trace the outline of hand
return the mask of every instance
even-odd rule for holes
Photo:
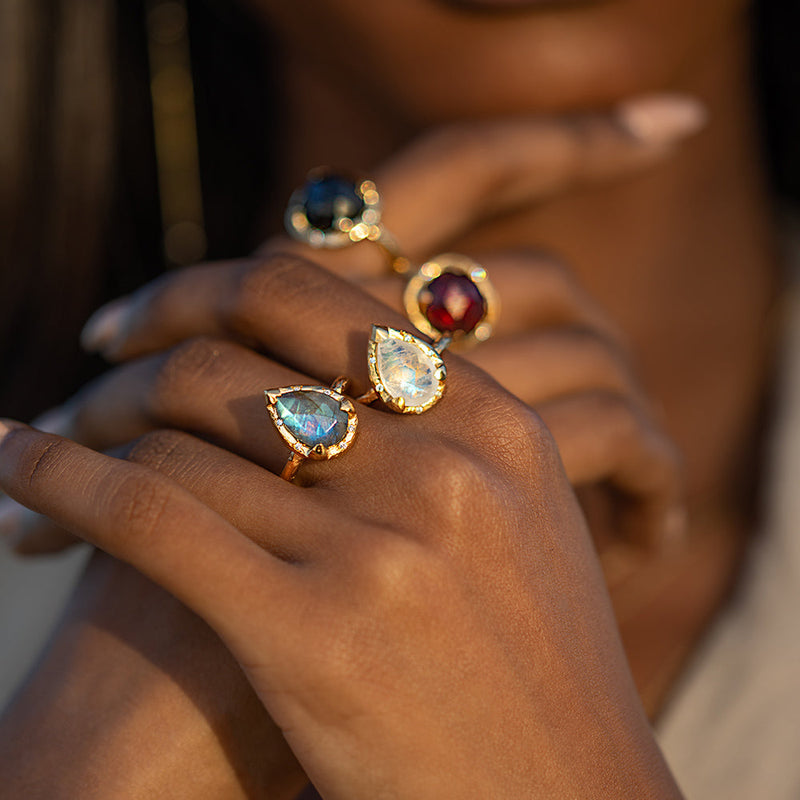
[[[289,257],[228,267],[208,267],[171,276],[150,299],[170,299],[173,329],[196,314],[259,345],[274,361],[228,341],[201,339],[124,368],[130,377],[135,370],[150,410],[183,407],[194,430],[226,448],[174,431],[146,435],[130,455],[135,463],[112,459],[64,439],[11,423],[0,445],[0,484],[9,495],[137,567],[200,614],[226,642],[306,771],[325,797],[370,798],[388,788],[396,797],[677,796],[632,686],[592,547],[550,435],[530,409],[465,361],[448,355],[448,393],[437,407],[413,420],[372,408],[361,408],[358,442],[334,462],[304,464],[303,487],[287,484],[257,465],[279,470],[287,453],[265,419],[261,390],[274,385],[328,382],[337,374],[352,375],[354,395],[366,389],[365,342],[371,322],[400,326],[403,319],[312,265]],[[375,483],[383,469],[391,470],[392,482]]]
[[[0,720],[0,796],[6,800],[108,800],[142,800],[162,797],[171,800],[247,800],[255,797],[273,800],[293,800],[307,781],[286,742],[251,689],[234,659],[205,624],[175,599],[127,565],[97,551],[70,602],[55,635],[26,686]]]
[[[596,514],[598,491],[591,491],[590,525],[600,547],[632,543],[652,545],[674,537],[681,530],[682,510],[678,460],[674,448],[655,423],[613,326],[557,260],[542,253],[498,253],[481,255],[504,302],[496,337],[467,355],[513,393],[534,407],[552,430],[571,481],[588,497],[588,487],[605,487],[603,513]],[[417,261],[451,245],[452,240],[484,218],[544,199],[582,182],[612,179],[660,161],[673,150],[674,142],[702,123],[702,108],[689,98],[655,98],[629,102],[612,114],[452,126],[432,133],[378,170],[377,175],[387,210],[386,222]],[[162,349],[178,342],[168,322],[174,311],[165,304],[153,312],[166,318],[153,322],[138,312],[150,289],[125,305],[114,304],[87,326],[86,342],[115,360]],[[102,426],[119,434],[99,438],[107,447],[150,429],[141,412],[120,426],[118,413],[106,420],[110,403],[104,390],[91,390],[56,414],[33,424],[96,446],[94,431]],[[314,256],[328,268],[357,282],[388,304],[399,308],[400,283],[393,277],[382,277],[386,267],[374,248],[364,245],[341,252],[315,251]],[[0,527],[12,531],[17,552],[31,554],[58,550],[72,540],[62,531],[4,500],[0,505]],[[231,335],[209,320],[194,319],[186,329],[190,335]],[[267,243],[262,251],[292,250],[307,254],[309,249],[281,238]],[[178,424],[177,420],[161,419],[161,424]]]

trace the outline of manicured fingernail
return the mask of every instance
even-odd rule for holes
[[[699,100],[691,96],[675,94],[660,94],[629,100],[617,106],[617,119],[629,133],[645,144],[666,145],[686,137],[700,130],[707,123],[708,113],[706,106]]]
[[[80,341],[83,348],[90,352],[98,352],[104,350],[123,331],[130,309],[130,304],[128,298],[121,298],[103,306],[94,313],[86,323],[80,335]]]

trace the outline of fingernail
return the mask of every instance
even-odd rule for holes
[[[661,94],[626,101],[617,107],[617,119],[626,130],[643,143],[655,145],[668,144],[688,136],[704,127],[708,118],[707,107],[699,100],[691,96],[675,94]]]
[[[120,298],[103,306],[94,313],[85,324],[80,336],[81,345],[87,352],[98,352],[103,350],[123,331],[130,309],[130,303],[128,298]]]

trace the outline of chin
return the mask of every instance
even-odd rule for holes
[[[684,84],[698,63],[708,58],[737,22],[746,24],[746,0],[570,0],[468,0],[380,0],[310,0],[302,5],[275,0],[248,0],[258,6],[288,45],[318,64],[325,79],[351,84],[360,95],[367,94],[375,107],[417,124],[504,114],[577,110],[599,107],[631,95],[651,91],[692,89]]]

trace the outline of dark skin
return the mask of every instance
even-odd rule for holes
[[[562,110],[603,103],[655,85],[689,91],[708,102],[712,123],[661,166],[615,184],[574,190],[479,226],[453,243],[453,249],[474,253],[509,246],[540,248],[559,254],[621,331],[645,389],[662,413],[660,418],[682,454],[691,528],[684,549],[668,558],[635,558],[608,577],[629,659],[647,708],[654,716],[681,664],[730,589],[753,521],[751,507],[731,500],[751,493],[741,481],[755,481],[759,411],[770,376],[774,332],[766,321],[780,289],[771,208],[760,165],[750,93],[746,19],[742,2],[656,3],[632,2],[577,4],[570,14],[553,7],[524,17],[486,14],[459,18],[460,32],[444,55],[435,45],[443,18],[454,24],[452,9],[422,2],[397,5],[392,14],[408,18],[419,51],[443,55],[438,65],[447,93],[429,81],[429,62],[403,57],[403,38],[383,29],[379,21],[359,13],[355,25],[371,26],[367,41],[375,48],[396,117],[374,113],[366,82],[348,73],[360,91],[348,91],[348,80],[333,80],[309,58],[290,61],[291,128],[306,135],[291,141],[287,159],[287,191],[309,163],[369,163],[381,158],[422,121],[488,114],[503,110]],[[336,27],[353,20],[356,4],[319,2],[314,9]],[[262,2],[296,37],[301,34],[290,9]],[[525,68],[513,70],[505,61],[525,52]],[[495,88],[492,92],[471,91],[483,79]],[[675,604],[677,586],[692,600]],[[526,43],[517,49],[507,43],[514,34]],[[315,50],[327,55],[330,45],[315,40]],[[477,62],[469,56],[476,48],[487,57]],[[419,31],[428,31],[432,41],[418,41]],[[571,65],[569,73],[561,68],[561,57]],[[652,618],[661,621],[655,636]],[[653,597],[653,585],[664,587]]]
[[[659,168],[614,184],[575,190],[495,219],[454,242],[454,248],[472,253],[507,246],[544,248],[560,255],[617,325],[632,350],[645,387],[663,410],[665,425],[685,456],[691,523],[686,545],[668,557],[626,552],[627,558],[606,557],[604,563],[629,661],[647,709],[654,714],[691,646],[713,615],[733,581],[738,554],[751,523],[742,510],[728,501],[739,475],[731,475],[727,465],[747,458],[766,377],[763,364],[770,345],[762,330],[775,290],[769,209],[754,152],[749,101],[741,75],[745,73],[745,30],[732,23],[739,5],[719,2],[685,29],[702,32],[707,24],[717,32],[711,68],[694,42],[671,46],[675,63],[659,62],[659,50],[648,50],[655,63],[635,72],[645,88],[667,85],[695,92],[709,104],[713,120],[708,129]],[[308,93],[314,68],[290,62],[292,85],[305,86],[305,103],[297,103],[290,125],[309,134],[296,140],[288,158],[287,188],[310,163],[372,163],[380,160],[438,109],[435,86],[427,98],[418,82],[411,101],[399,103],[401,119],[377,119],[348,91],[324,100],[334,108],[347,108],[347,128],[337,116],[329,124],[301,125],[308,109],[319,109],[320,98]],[[568,82],[553,87],[553,98],[525,95],[536,110],[557,111],[609,102],[638,88],[622,70],[611,66],[607,74],[594,72],[595,80]],[[461,107],[441,110],[445,118],[470,112]],[[680,607],[674,603],[676,585],[685,601]],[[518,105],[503,110],[529,110]],[[494,113],[489,107],[473,113]]]

